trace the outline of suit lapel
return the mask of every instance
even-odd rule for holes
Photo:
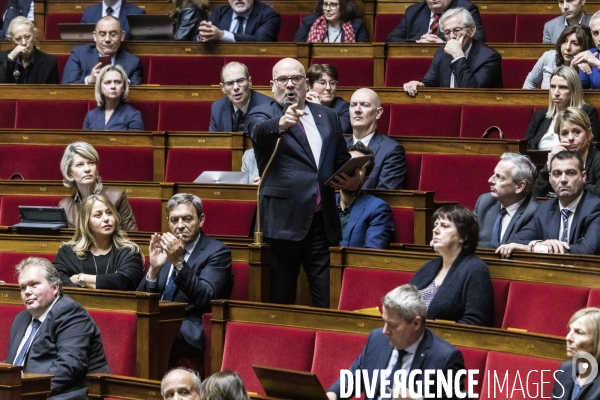
[[[232,121],[233,113],[234,108],[232,102],[228,100],[226,103],[226,106],[223,115],[222,114],[224,130],[227,132],[229,132],[233,131],[233,125]]]
[[[586,196],[585,189],[576,209],[571,225],[569,233],[569,244],[576,244],[578,240],[578,234],[580,223],[585,217],[582,212],[582,208],[584,204]]]
[[[501,240],[501,244],[504,244],[510,235],[514,227],[517,222],[521,217],[523,213],[526,209],[529,204],[530,197],[527,197],[519,207],[511,219],[507,228],[504,235]]]
[[[389,345],[383,347],[380,353],[376,366],[380,371],[385,370],[389,364],[390,358],[394,349],[391,345],[387,344]],[[376,394],[375,398],[378,397],[381,379],[380,375],[378,374],[376,382],[375,381]]]
[[[409,373],[413,370],[417,369],[422,370],[422,367],[427,354],[428,354],[430,348],[433,341],[432,333],[426,328],[423,338],[419,344],[413,358],[413,361],[411,365]]]
[[[469,54],[466,60],[471,72],[475,71],[479,65],[478,64],[478,54],[480,50],[480,43],[475,39],[473,39],[471,48],[469,52]]]
[[[29,318],[27,318],[25,322],[18,327],[15,335],[15,339],[11,345],[8,352],[6,360],[7,363],[12,363],[16,357],[18,348],[24,336],[28,326],[31,322],[31,316],[32,315],[28,314]]]
[[[548,238],[559,239],[560,234],[559,229],[560,231],[560,220],[561,220],[559,204],[558,199],[554,199],[555,203],[551,209],[549,213],[548,230]],[[547,239],[545,238],[538,238],[541,239]]]
[[[376,156],[381,144],[381,136],[376,130],[373,136],[369,142],[368,148],[373,151],[374,155],[375,156]]]
[[[259,9],[258,4],[259,3],[255,2],[250,15],[249,16],[247,20],[246,25],[244,32],[244,34],[248,34],[248,32],[254,32],[256,29],[256,24],[258,23],[259,19]]]

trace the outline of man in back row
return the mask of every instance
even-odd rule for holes
[[[590,22],[591,16],[586,14],[583,9],[586,0],[558,0],[558,4],[561,10],[563,15],[557,17],[545,23],[543,34],[543,43],[556,43],[560,35],[567,26],[579,24],[578,25],[590,26]]]
[[[130,40],[131,38],[130,29],[127,17],[127,15],[138,15],[145,14],[145,10],[132,3],[130,3],[125,0],[104,0],[87,8],[84,12],[82,18],[81,23],[86,24],[95,24],[102,18],[108,16],[112,16],[118,19],[125,33],[125,40]]]

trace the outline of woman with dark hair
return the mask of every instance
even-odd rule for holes
[[[294,38],[294,42],[325,43],[343,43],[368,42],[368,36],[364,21],[360,16],[360,12],[357,5],[356,0],[318,0],[314,13],[304,17],[301,25]]]
[[[458,205],[447,205],[436,210],[433,216],[434,225],[431,246],[441,256],[428,262],[419,269],[409,282],[418,288],[423,296],[428,310],[427,319],[441,319],[466,324],[485,326],[491,326],[493,321],[493,311],[494,297],[490,274],[487,265],[478,257],[474,253],[478,243],[479,231],[477,220],[473,213],[466,208]]]
[[[208,12],[209,0],[173,0],[173,8],[169,15],[172,21],[174,40],[183,41],[192,41],[198,33],[200,22],[208,20]]]
[[[352,128],[350,123],[349,110],[349,103],[342,98],[335,96],[338,85],[338,70],[331,64],[313,64],[307,71],[308,86],[309,90],[306,95],[306,100],[310,102],[317,103],[333,109],[337,112],[339,117],[341,126],[343,133],[352,133]]]
[[[199,393],[200,399],[205,400],[250,400],[250,397],[241,378],[237,372],[226,370],[213,374],[202,382]]]
[[[555,45],[555,49],[547,51],[542,55],[526,78],[523,88],[528,89],[537,89],[541,82],[541,89],[550,89],[550,77],[557,67],[563,66],[571,66],[571,62],[576,55],[585,50],[594,46],[589,26],[579,25],[571,25],[564,29],[557,41]]]

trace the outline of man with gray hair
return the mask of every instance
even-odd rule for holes
[[[51,398],[61,400],[86,398],[87,392],[86,374],[99,372],[110,373],[106,360],[99,330],[88,312],[79,304],[63,293],[60,276],[50,261],[46,259],[30,257],[20,262],[16,267],[21,296],[26,309],[16,316],[11,327],[7,359],[7,363],[23,367],[23,372],[51,374]]]
[[[490,187],[490,192],[481,195],[478,199],[474,209],[479,225],[479,247],[496,249],[499,245],[512,242],[514,237],[532,218],[540,204],[532,193],[533,187],[537,173],[537,169],[528,156],[515,153],[507,152],[502,155],[492,175],[488,180]]]
[[[502,88],[503,86],[500,54],[474,37],[477,29],[471,13],[463,8],[455,8],[445,12],[440,19],[440,27],[447,41],[445,46],[440,46],[436,51],[430,69],[421,81],[411,81],[404,84],[404,90],[411,96],[416,96],[419,87],[482,88]]]
[[[227,298],[231,290],[233,279],[231,269],[231,251],[226,245],[204,234],[201,229],[205,221],[201,200],[193,194],[178,193],[169,200],[166,207],[170,231],[162,234],[154,233],[151,238],[149,248],[149,264],[148,272],[137,290],[162,294],[162,300],[188,303],[185,311],[186,317],[171,350],[169,366],[176,366],[179,358],[183,356],[194,358],[202,357],[204,348],[204,335],[202,325],[202,315],[211,310],[211,300]]]
[[[199,392],[200,393],[201,380],[198,372],[184,367],[179,367],[171,370],[166,373],[161,382],[161,394],[164,400],[178,399],[181,400],[200,400]]]
[[[462,354],[453,346],[444,340],[438,337],[426,327],[427,308],[419,290],[414,285],[406,284],[391,290],[382,300],[382,316],[385,327],[376,329],[371,332],[361,355],[357,357],[350,369],[353,376],[357,370],[368,371],[368,376],[372,378],[374,370],[380,370],[381,376],[375,388],[375,397],[367,394],[366,399],[378,399],[380,392],[379,383],[386,379],[392,382],[385,393],[389,393],[393,382],[393,375],[398,371],[404,370],[407,378],[412,370],[441,370],[445,374],[452,372],[452,379],[456,376],[456,372],[465,368]],[[327,390],[327,395],[330,400],[339,400],[342,389],[347,392],[347,388],[341,388],[339,379]],[[424,394],[427,389],[431,393],[437,393],[436,380],[434,376],[432,384],[426,389],[424,374],[419,374],[415,380],[420,379]],[[463,382],[461,378],[460,390],[464,392]],[[435,397],[446,399],[442,389],[442,397]],[[363,381],[361,389],[366,387]],[[407,385],[406,380],[402,384]]]

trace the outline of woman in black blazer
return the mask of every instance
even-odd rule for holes
[[[530,124],[525,138],[528,143],[528,148],[542,150],[551,150],[559,141],[553,130],[550,129],[558,114],[569,107],[575,107],[580,108],[588,114],[591,124],[594,141],[600,140],[600,129],[598,121],[598,113],[596,109],[584,102],[582,88],[578,73],[573,69],[567,66],[563,66],[556,69],[550,78],[549,104],[548,108],[543,109],[536,111]]]
[[[494,318],[493,311],[494,298],[492,282],[487,265],[478,257],[474,253],[478,243],[479,235],[479,229],[477,221],[473,213],[466,208],[458,205],[447,205],[436,210],[433,216],[434,226],[431,247],[441,256],[428,262],[419,269],[409,282],[418,288],[423,296],[428,309],[426,318],[454,321],[459,323],[484,326],[491,326]]]
[[[320,104],[333,109],[337,112],[343,133],[352,133],[352,128],[350,123],[349,108],[349,103],[342,98],[335,96],[339,81],[338,80],[339,75],[337,69],[331,64],[313,64],[307,71],[308,84],[309,90],[306,96],[306,100],[311,102]]]
[[[13,19],[8,28],[5,36],[13,42],[13,49],[0,52],[0,83],[37,84],[59,84],[59,77],[56,57],[38,50],[35,46],[36,38],[36,29],[31,21],[24,17],[20,16]]]
[[[600,362],[600,308],[591,307],[579,310],[572,316],[568,324],[568,333],[566,337],[567,356],[569,360],[559,366],[555,374],[555,382],[553,390],[552,399],[574,400],[600,399],[600,378],[598,373],[591,375],[593,361]],[[572,371],[574,366],[577,371]],[[573,358],[577,359],[575,364]],[[575,381],[572,376],[576,376]]]
[[[364,21],[360,16],[360,12],[357,4],[355,0],[318,0],[314,13],[304,17],[300,27],[294,38],[294,42],[324,43],[344,43],[367,42],[369,41],[367,32]]]

